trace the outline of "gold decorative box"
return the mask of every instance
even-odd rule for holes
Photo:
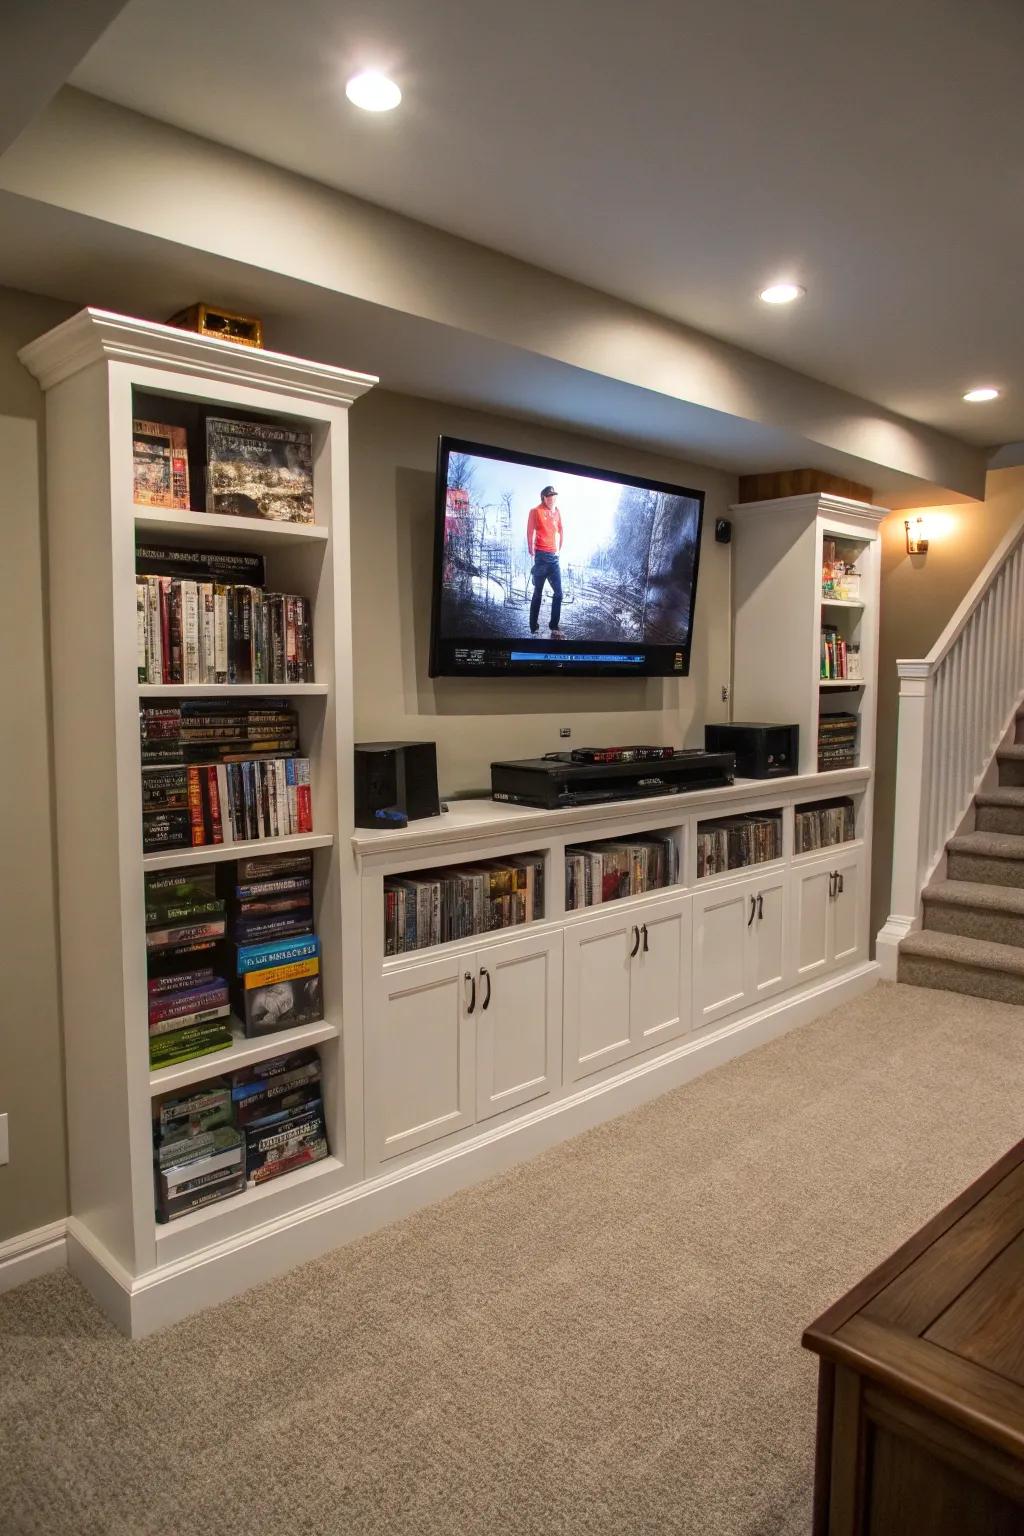
[[[262,322],[257,318],[234,313],[221,308],[198,303],[176,314],[167,321],[169,325],[256,348],[263,348]]]

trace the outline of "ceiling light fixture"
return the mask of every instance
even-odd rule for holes
[[[967,403],[979,403],[991,401],[999,397],[1000,392],[997,388],[989,386],[971,388],[962,397]]]
[[[355,75],[348,80],[345,89],[347,98],[356,106],[369,112],[387,112],[397,107],[402,99],[402,93],[397,84],[379,72],[373,71],[365,71]]]
[[[802,286],[789,282],[770,285],[761,291],[759,297],[765,303],[775,305],[783,305],[788,304],[803,296],[806,291]]]

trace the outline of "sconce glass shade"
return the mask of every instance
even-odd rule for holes
[[[919,516],[913,519],[906,519],[905,523],[907,550],[908,554],[923,554],[927,553],[929,545],[927,534],[927,526],[923,517]]]

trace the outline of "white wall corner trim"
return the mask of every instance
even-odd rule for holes
[[[67,1221],[61,1220],[23,1233],[0,1243],[0,1294],[29,1280],[67,1266]]]

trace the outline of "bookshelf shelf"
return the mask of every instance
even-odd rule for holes
[[[821,606],[845,609],[864,610],[865,604],[859,600],[830,598],[822,596],[821,601]]]
[[[197,865],[282,852],[301,851],[331,847],[335,840],[333,834],[304,833],[269,839],[251,840],[192,848],[171,850],[166,853],[144,855],[141,862],[146,872],[188,865]]]
[[[857,690],[862,688],[866,685],[863,680],[836,679],[819,679],[819,687],[823,689]]]
[[[327,683],[316,683],[166,684],[139,684],[138,689],[139,699],[225,697],[327,697],[330,691]]]
[[[246,1037],[239,1028],[233,1030],[235,1041],[234,1047],[149,1073],[150,1092],[154,1096],[165,1094],[276,1056],[338,1038],[340,1031],[336,1024],[326,1021],[315,1023],[255,1038]]]
[[[203,1231],[215,1223],[236,1225],[239,1218],[251,1211],[258,1221],[268,1203],[294,1208],[307,1204],[318,1198],[317,1184],[332,1175],[340,1175],[344,1171],[342,1162],[333,1156],[328,1157],[262,1185],[251,1187],[223,1201],[206,1207],[167,1224],[154,1223],[156,1249],[158,1262],[173,1262],[178,1250],[205,1246],[214,1239]],[[202,1233],[201,1245],[191,1240]]]
[[[159,535],[164,538],[171,534],[186,539],[190,545],[241,547],[260,553],[291,545],[310,547],[326,544],[329,537],[328,528],[322,524],[274,523],[261,520],[189,511],[142,507],[131,504],[136,533]]]

